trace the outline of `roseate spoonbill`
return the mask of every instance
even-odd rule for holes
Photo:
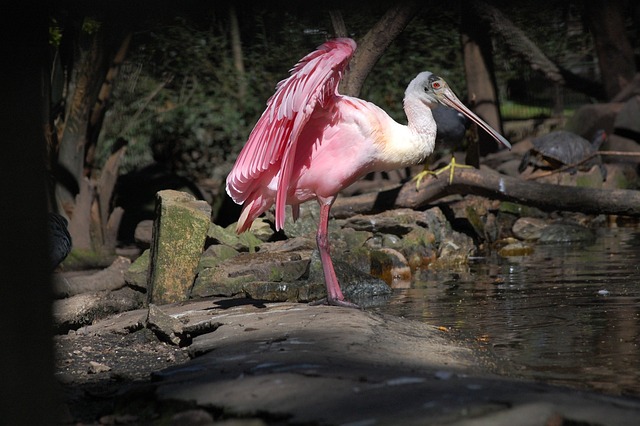
[[[356,43],[347,37],[326,42],[300,60],[290,71],[290,76],[277,84],[275,93],[267,102],[267,107],[257,122],[226,180],[226,191],[237,204],[244,204],[237,226],[238,233],[249,229],[253,220],[275,204],[275,227],[279,230],[284,226],[286,204],[291,205],[294,220],[298,216],[300,204],[315,198],[320,205],[320,215],[316,239],[320,255],[327,288],[327,302],[332,305],[357,306],[345,300],[335,273],[330,254],[328,238],[328,222],[331,207],[340,191],[370,172],[388,171],[424,162],[434,149],[436,127],[431,110],[438,102],[462,112],[492,135],[499,142],[509,147],[510,143],[464,106],[454,94],[445,81],[429,72],[422,72],[411,82],[405,92],[404,107],[408,120],[408,126],[398,123],[376,105],[358,98],[341,95],[336,89],[356,48]]]

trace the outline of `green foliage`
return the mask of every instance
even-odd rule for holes
[[[51,18],[49,22],[49,44],[57,49],[59,47],[62,40],[63,32],[61,27],[58,22],[55,18]]]
[[[99,31],[102,25],[101,22],[96,19],[92,17],[85,17],[82,23],[82,31],[83,31],[88,34],[94,34]]]
[[[233,60],[227,6],[213,4],[197,17],[171,19],[135,36],[128,58],[117,79],[112,99],[98,146],[99,161],[104,161],[115,141],[121,137],[130,143],[121,171],[125,172],[140,168],[155,160],[163,163],[179,174],[197,180],[204,178],[224,179],[232,161],[243,145],[278,81],[288,76],[289,69],[304,55],[312,50],[333,33],[327,8],[321,5],[299,8],[294,5],[278,9],[258,2],[237,10],[242,44],[243,73],[237,70]],[[459,8],[465,5],[456,3],[450,7],[438,8],[437,17],[427,4],[392,44],[368,76],[361,93],[362,97],[379,105],[398,121],[406,121],[401,101],[408,82],[419,72],[427,70],[442,76],[463,101],[467,95],[462,60],[459,29]],[[592,43],[574,18],[578,12],[558,0],[543,0],[535,5],[514,5],[505,1],[499,6],[506,16],[527,33],[548,56],[566,66],[578,66],[591,53]],[[503,48],[496,39],[494,57],[500,94],[503,100],[511,88],[508,83],[515,79],[524,80],[528,90],[536,74],[529,66]],[[350,36],[358,41],[388,9],[388,3],[373,1],[364,14],[362,8],[347,4],[341,9]]]
[[[234,66],[228,34],[223,18],[203,26],[179,17],[168,25],[162,25],[137,38],[127,61],[122,67],[113,95],[113,104],[106,117],[98,148],[100,162],[104,162],[116,140],[123,138],[129,142],[129,147],[122,164],[121,172],[125,173],[142,167],[154,161],[161,162],[178,174],[196,180],[206,178],[223,179],[228,171],[229,164],[240,150],[279,80],[285,77],[295,61],[322,42],[321,35],[314,40],[304,34],[303,23],[290,15],[283,26],[281,13],[279,19],[273,11],[258,11],[251,19],[255,30],[243,45],[243,55],[246,71],[242,75]],[[277,22],[276,31],[267,32]]]
[[[130,147],[123,165],[124,172],[146,165],[153,160],[163,162],[176,172],[194,178],[210,176],[215,165],[225,160],[234,145],[247,135],[247,114],[252,115],[259,107],[250,95],[244,98],[238,96],[239,75],[233,67],[226,36],[209,29],[196,28],[182,19],[177,19],[171,25],[159,28],[139,39],[123,69],[114,92],[114,104],[106,119],[100,146],[102,160],[117,138],[128,139]]]

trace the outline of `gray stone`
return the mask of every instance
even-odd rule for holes
[[[208,247],[203,253],[198,266],[198,272],[202,271],[203,269],[215,267],[224,261],[239,254],[237,250],[232,247],[226,245],[220,244],[216,244]]]
[[[243,253],[220,263],[215,267],[202,269],[196,279],[190,297],[203,297],[215,295],[231,296],[245,293],[245,286],[255,281],[266,282],[292,282],[297,280],[306,273],[312,251]]]
[[[383,303],[391,292],[389,285],[379,278],[355,268],[350,264],[334,257],[333,258],[333,263],[337,278],[346,299],[363,307],[370,307]],[[321,286],[326,289],[324,274],[319,253],[317,250],[313,252],[309,266],[309,276],[308,280],[309,284]],[[326,297],[326,290],[322,293],[322,297]]]
[[[457,345],[434,326],[360,310],[321,306],[313,307],[297,304],[269,304],[260,306],[243,305],[209,312],[209,317],[223,324],[214,332],[195,337],[189,349],[192,359],[187,364],[169,368],[156,374],[155,395],[159,401],[185,401],[197,407],[219,407],[229,417],[282,418],[288,424],[466,425],[537,425],[562,424],[635,425],[640,414],[640,402],[632,399],[619,398],[516,379],[500,378],[480,370],[472,352]]]
[[[535,240],[539,239],[543,228],[549,225],[545,220],[538,218],[525,217],[521,217],[515,221],[512,227],[512,231],[515,237],[521,240]]]
[[[148,249],[143,251],[141,255],[135,260],[125,272],[124,277],[127,284],[136,288],[143,289],[146,291],[148,284],[148,279],[150,255],[150,250]]]
[[[153,220],[143,220],[137,224],[134,233],[134,238],[136,242],[148,248],[151,244],[153,235]]]
[[[538,242],[541,243],[551,244],[568,243],[578,243],[591,242],[595,239],[595,235],[593,231],[583,226],[575,224],[570,224],[558,223],[549,225],[542,230]]]
[[[250,231],[244,232],[237,235],[234,224],[224,228],[214,223],[210,223],[207,233],[207,237],[227,246],[231,247],[239,251],[247,251],[254,252],[258,246],[262,245],[262,241]]]
[[[170,190],[164,190],[157,193],[156,219],[154,223],[154,233],[150,256],[149,303],[162,304],[186,300],[193,285],[197,268],[203,249],[210,223],[211,211],[210,205],[204,201],[196,200],[191,194]]]
[[[155,333],[159,340],[176,345],[178,345],[181,341],[181,336],[183,333],[183,325],[181,321],[167,314],[154,304],[150,304],[146,321],[146,327]]]

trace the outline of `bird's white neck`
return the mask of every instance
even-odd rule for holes
[[[424,102],[412,97],[404,98],[404,108],[408,121],[407,126],[401,126],[394,132],[394,136],[389,139],[388,144],[385,150],[390,158],[394,158],[395,162],[401,167],[418,164],[424,162],[428,156],[432,154],[434,148],[436,133],[436,125],[430,108]]]

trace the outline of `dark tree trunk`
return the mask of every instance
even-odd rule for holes
[[[464,65],[470,108],[493,128],[502,133],[502,125],[497,94],[492,58],[493,57],[491,39],[488,25],[479,18],[474,8],[462,7],[461,16],[461,40],[463,52]],[[478,131],[480,155],[484,155],[490,152],[496,151],[498,147],[491,137],[483,131]]]
[[[358,41],[358,48],[351,61],[350,66],[350,70],[341,83],[341,93],[352,96],[358,96],[366,77],[387,48],[417,13],[423,4],[421,1],[409,0],[401,2],[392,6],[385,14],[365,35],[362,39]]]
[[[477,17],[489,26],[492,35],[499,38],[509,50],[513,54],[521,58],[533,69],[541,73],[544,77],[553,82],[598,99],[605,99],[604,89],[601,84],[570,72],[549,59],[533,41],[527,37],[526,33],[514,24],[498,9],[481,1],[477,0],[472,4]],[[473,25],[472,22],[466,25]]]
[[[91,110],[95,104],[108,67],[107,58],[104,52],[104,42],[102,38],[102,31],[90,33],[81,31],[78,44],[73,50],[74,61],[67,67],[71,74],[68,84],[68,91],[64,121],[58,125],[58,133],[60,144],[58,155],[58,164],[59,168],[56,195],[67,215],[72,216],[79,182],[85,174],[85,158],[88,141]],[[68,34],[69,42],[73,42],[73,37]]]
[[[625,33],[625,20],[626,0],[589,0],[584,2],[585,10],[585,18],[594,37],[595,44],[602,80],[604,84],[607,99],[611,99],[633,79],[636,71],[634,60],[633,50]]]

